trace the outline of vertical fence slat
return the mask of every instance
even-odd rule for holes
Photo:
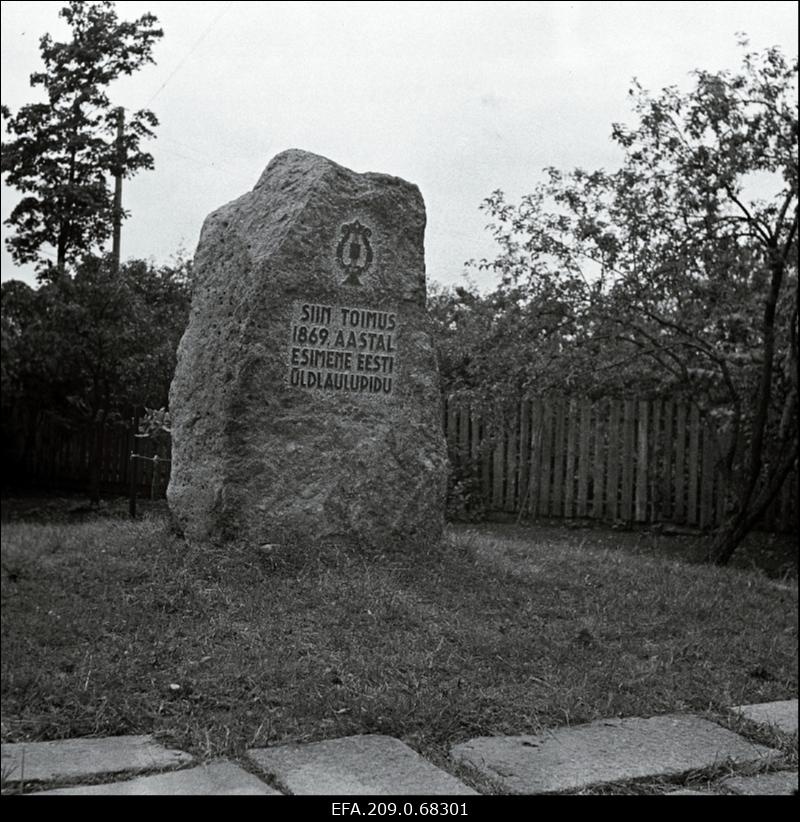
[[[649,404],[647,400],[641,400],[638,404],[636,457],[635,500],[635,518],[638,523],[647,521],[648,499],[648,438],[649,416]]]
[[[798,464],[796,460],[793,471],[785,481],[782,492],[783,496],[783,500],[780,526],[782,531],[788,532],[797,530],[798,523]]]
[[[141,496],[148,484],[147,471],[148,473],[148,462],[145,460],[136,460],[138,465],[137,480],[137,494]],[[136,436],[136,453],[143,456],[147,456],[147,450],[144,438]]]
[[[545,401],[542,406],[541,417],[541,430],[542,434],[540,470],[539,475],[539,515],[547,517],[551,515],[551,508],[550,504],[552,475],[552,453],[553,423],[552,404]]]
[[[715,474],[715,499],[713,524],[717,526],[721,525],[725,518],[726,506],[726,501],[727,491],[725,477],[722,471],[717,467]]]
[[[124,481],[127,487],[130,483],[130,455],[134,449],[134,446],[132,421],[126,428],[125,445],[125,458],[123,462],[124,468]]]
[[[517,408],[508,422],[506,442],[505,489],[505,496],[504,509],[508,512],[515,511],[517,480],[517,459],[519,424],[519,414]]]
[[[492,506],[493,510],[500,511],[503,507],[504,473],[505,438],[502,428],[497,431],[495,445],[493,451],[493,461],[492,466],[493,470],[492,483]]]
[[[115,425],[110,431],[110,440],[109,444],[110,460],[110,473],[109,480],[115,487],[119,479],[119,443],[120,445],[119,429]]]
[[[686,467],[686,425],[687,409],[685,403],[680,402],[676,409],[676,416],[677,430],[675,442],[675,484],[674,507],[674,518],[677,523],[685,523],[687,519],[686,506],[686,481],[685,477]]]
[[[99,453],[99,471],[98,471],[100,487],[102,488],[106,483],[108,475],[108,444],[107,429],[105,423],[98,424],[98,434],[97,438]]]
[[[564,447],[565,433],[565,405],[562,398],[558,397],[552,400],[553,415],[552,420],[553,433],[552,444],[553,484],[551,502],[551,516],[559,517],[563,515],[564,483],[564,471],[565,451]]]
[[[58,434],[58,430],[55,424],[52,424],[49,429],[48,446],[48,457],[46,463],[46,475],[47,481],[50,486],[54,486],[56,478],[56,465],[55,461],[56,451],[56,445]]]
[[[673,480],[674,476],[672,462],[674,436],[673,431],[674,403],[668,399],[664,405],[664,414],[663,431],[661,439],[663,457],[661,469],[661,483],[659,520],[669,520],[672,515],[672,502]]]
[[[660,447],[661,439],[662,403],[659,398],[651,402],[650,437],[650,458],[648,470],[648,491],[649,497],[648,520],[654,522],[661,519],[660,487],[660,479],[663,468],[663,454]]]
[[[622,464],[621,517],[625,522],[631,522],[633,511],[634,450],[635,442],[635,406],[633,400],[625,400],[623,405]]]
[[[700,527],[705,529],[711,526],[714,520],[714,475],[715,471],[714,458],[715,451],[712,438],[712,433],[709,428],[708,422],[704,420],[702,435],[702,471],[700,495]]]
[[[621,401],[617,399],[611,399],[610,404],[608,432],[608,454],[607,463],[608,467],[606,487],[606,506],[607,516],[614,521],[619,519],[619,469]]]
[[[143,492],[149,496],[153,485],[153,479],[155,468],[155,463],[151,460],[155,453],[155,449],[149,438],[144,438],[146,454],[151,458],[145,461],[146,469],[146,480],[143,484]]]
[[[107,441],[106,445],[107,453],[107,470],[106,483],[113,485],[116,483],[117,454],[118,442],[116,434],[116,426],[107,429]]]
[[[524,512],[529,489],[530,465],[530,443],[531,401],[523,400],[520,407],[519,461],[517,503],[517,511]]]
[[[607,403],[603,401],[599,401],[594,404],[594,445],[592,491],[592,507],[591,514],[594,519],[602,519],[604,514],[604,482],[606,445],[605,440],[605,414]]]
[[[470,407],[470,433],[471,437],[469,454],[472,461],[476,462],[480,459],[481,449],[480,424],[480,417],[477,409]]]
[[[480,436],[481,486],[483,500],[487,509],[491,509],[491,465],[492,455],[488,446],[489,440],[487,432],[487,426],[485,413],[483,411],[478,421],[478,428]]]
[[[459,452],[463,461],[467,461],[469,454],[470,433],[469,429],[470,409],[469,405],[465,403],[460,408],[458,414],[459,446]]]
[[[580,419],[578,461],[577,506],[577,516],[586,518],[587,512],[588,483],[590,471],[590,436],[591,406],[588,399],[583,399],[580,404]]]
[[[531,422],[530,439],[528,445],[530,456],[529,482],[527,490],[524,509],[531,518],[536,518],[539,514],[539,496],[542,437],[542,399],[535,399],[531,405]]]
[[[695,525],[699,522],[698,510],[699,504],[699,475],[701,470],[700,457],[700,422],[699,409],[696,404],[692,404],[689,419],[689,457],[688,461],[689,473],[689,480],[688,509],[687,514],[689,523]]]
[[[787,492],[791,485],[792,478],[790,474],[786,479],[781,490],[780,495],[781,502],[780,507],[780,516],[778,526],[781,531],[785,530],[787,525],[787,512],[789,500],[788,499]]]
[[[457,432],[458,420],[456,403],[451,398],[447,404],[446,424],[445,427],[447,444],[450,451],[454,451],[457,446]]]
[[[574,482],[575,476],[574,472],[575,454],[576,449],[577,405],[575,399],[570,399],[566,411],[567,446],[564,467],[564,516],[571,519],[574,515],[574,495],[575,487]]]
[[[726,431],[722,437],[718,436],[716,441],[717,447],[717,451],[715,455],[715,486],[716,496],[714,516],[713,522],[715,526],[721,525],[726,516],[727,496],[728,491],[725,464],[725,457],[729,448],[733,442],[731,431]]]
[[[62,447],[65,441],[65,438],[61,429],[59,427],[55,432],[52,448],[53,448],[53,476],[56,481],[60,480],[62,475],[62,466],[63,462],[62,457]]]
[[[112,466],[113,454],[113,450],[111,440],[112,435],[107,425],[104,424],[102,431],[103,439],[103,465],[104,469],[101,475],[101,485],[106,484],[113,481],[113,470]]]
[[[127,459],[129,435],[128,425],[119,429],[119,482],[122,488],[126,488],[127,484],[127,467],[128,459]]]

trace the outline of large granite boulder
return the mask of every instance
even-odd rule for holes
[[[438,374],[426,310],[424,247],[425,209],[418,187],[395,177],[375,173],[357,174],[322,157],[292,149],[273,158],[253,190],[210,214],[204,224],[194,262],[194,287],[189,324],[181,342],[170,397],[173,442],[171,478],[167,494],[170,508],[188,539],[199,541],[242,541],[255,544],[352,544],[383,550],[423,546],[439,540],[442,531],[447,459],[442,429]]]

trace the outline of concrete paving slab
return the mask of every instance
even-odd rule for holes
[[[247,750],[248,756],[292,794],[301,795],[403,795],[439,795],[443,794],[472,795],[478,793],[454,777],[430,763],[398,739],[381,735],[360,735],[313,743]]]
[[[2,770],[9,782],[19,782],[67,780],[120,772],[172,768],[194,761],[190,755],[178,750],[168,749],[156,742],[151,735],[95,738],[81,738],[41,742],[11,743],[1,745]]]
[[[30,795],[195,795],[281,795],[276,790],[230,761],[218,760],[189,769],[135,778],[130,780],[98,785],[89,785],[43,791]]]
[[[678,795],[707,796],[720,795],[713,792],[693,790],[694,789],[678,789],[680,790],[671,791],[663,795]]]
[[[749,776],[740,776],[726,779],[720,784],[736,793],[744,795],[791,795],[798,791],[798,772],[783,771]]]
[[[733,711],[742,715],[752,721],[763,724],[777,726],[779,730],[789,734],[798,732],[798,699],[778,701],[773,702],[738,706],[731,709]]]
[[[691,715],[669,715],[656,717],[600,720],[586,725],[556,729],[534,736],[482,737],[454,746],[450,752],[455,761],[473,766],[484,776],[499,782],[513,794],[532,794],[579,790],[592,785],[644,777],[673,776],[730,760],[738,763],[762,761],[780,756],[780,752],[755,744],[716,724]]]

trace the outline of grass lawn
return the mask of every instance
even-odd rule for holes
[[[758,571],[691,564],[647,539],[630,545],[612,531],[492,526],[450,528],[443,544],[412,555],[342,553],[334,548],[320,554],[192,547],[171,533],[167,520],[154,512],[135,522],[109,516],[78,522],[5,521],[2,536],[2,738],[4,742],[149,732],[198,756],[240,756],[246,748],[367,733],[395,735],[433,760],[443,762],[450,745],[477,735],[532,733],[547,727],[615,716],[643,716],[682,711],[719,715],[732,705],[791,698],[797,695],[797,580],[775,581]]]

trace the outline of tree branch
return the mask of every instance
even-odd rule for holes
[[[760,238],[764,241],[765,245],[769,245],[771,241],[771,235],[768,230],[768,227],[764,226],[751,214],[747,208],[735,195],[729,185],[725,185],[725,190],[729,198],[741,209],[748,221],[753,227]]]

